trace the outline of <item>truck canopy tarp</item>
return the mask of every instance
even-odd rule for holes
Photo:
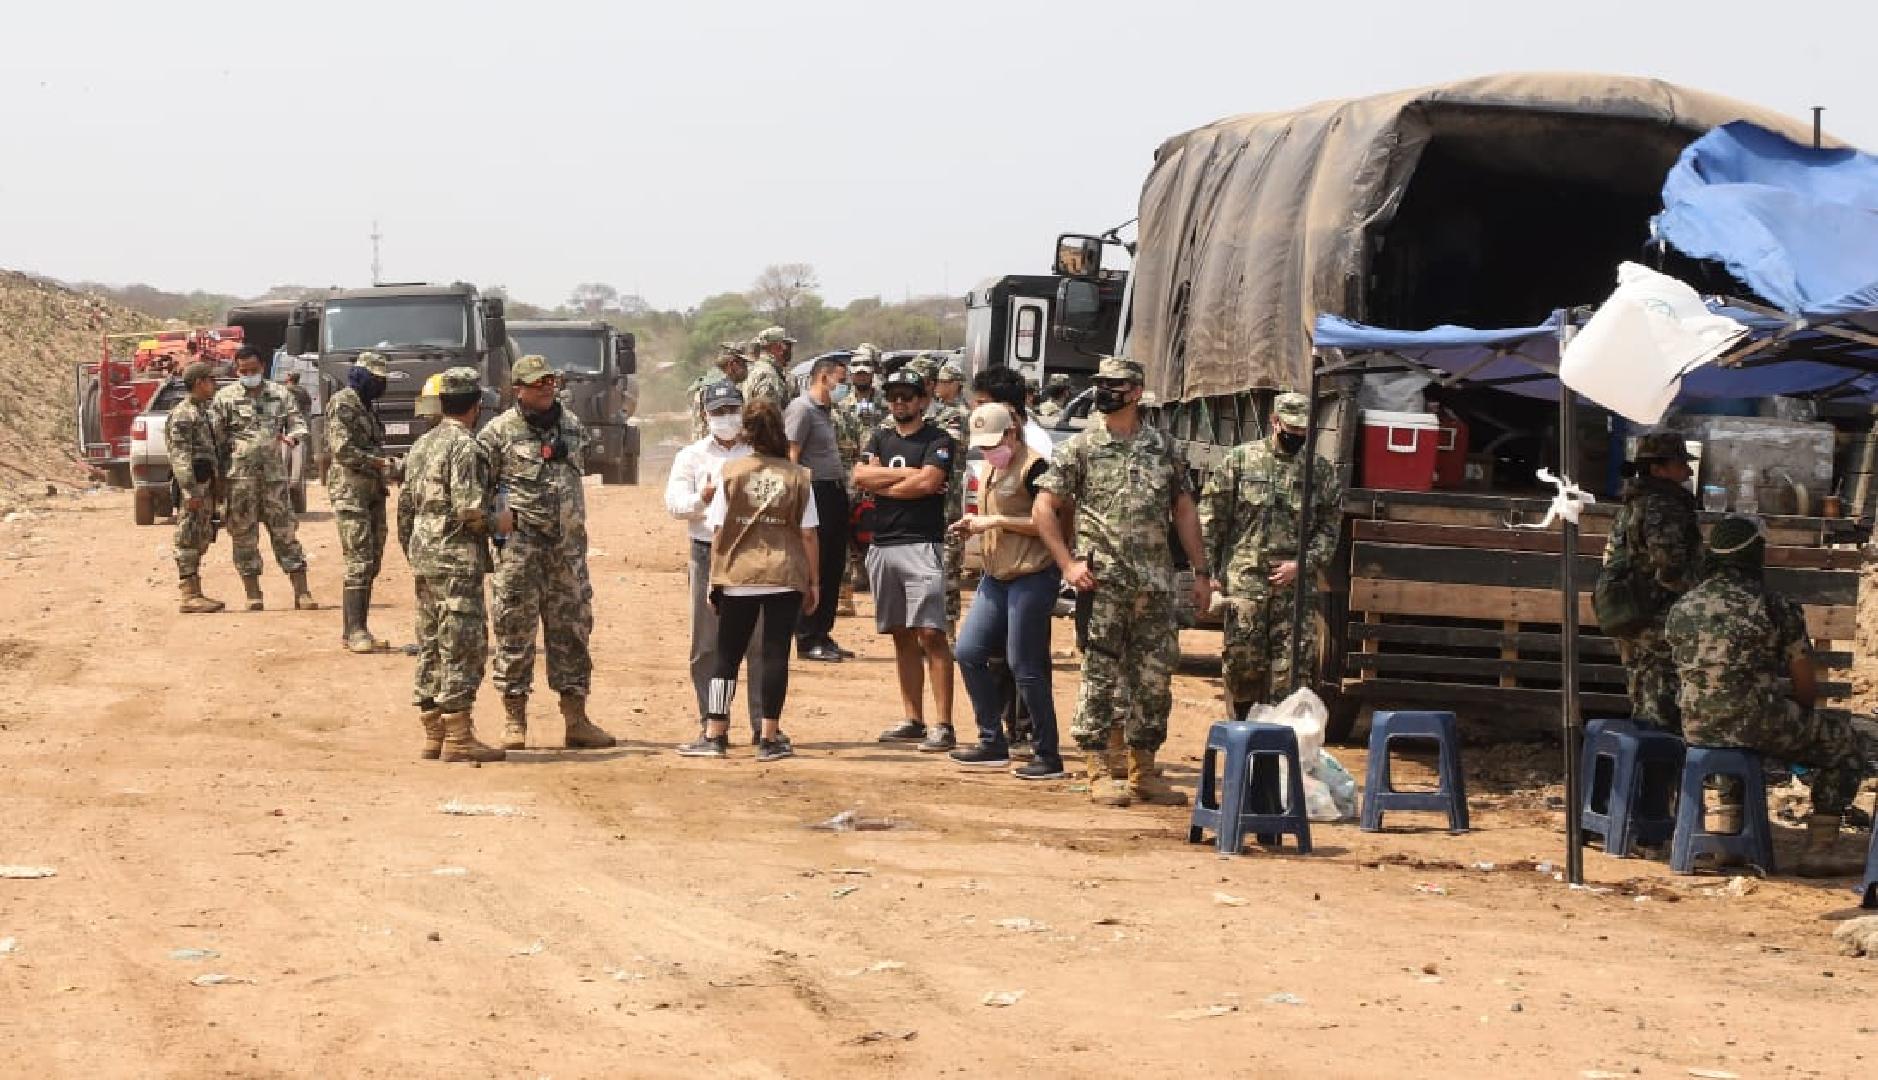
[[[1608,292],[1611,269],[1646,246],[1665,177],[1692,140],[1720,125],[1743,118],[1793,138],[1810,137],[1810,126],[1755,106],[1646,78],[1553,73],[1502,75],[1363,98],[1323,102],[1290,112],[1237,116],[1173,137],[1160,146],[1140,200],[1140,245],[1135,260],[1130,353],[1146,367],[1149,387],[1167,402],[1260,389],[1301,387],[1307,382],[1313,319],[1322,312],[1387,326],[1532,325],[1563,304],[1598,303]]]
[[[1665,209],[1653,222],[1658,237],[1689,256],[1717,261],[1762,297],[1791,314],[1823,319],[1878,309],[1878,158],[1852,149],[1813,149],[1748,122],[1722,125],[1687,146],[1662,188]]]

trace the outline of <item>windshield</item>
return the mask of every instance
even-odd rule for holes
[[[603,337],[589,331],[546,330],[512,328],[510,334],[519,347],[521,355],[540,354],[559,372],[577,374],[600,374],[604,370]]]
[[[407,298],[334,301],[327,304],[322,322],[323,352],[371,349],[465,349],[468,339],[468,304],[464,299],[452,297]]]

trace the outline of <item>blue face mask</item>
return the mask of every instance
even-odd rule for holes
[[[832,399],[837,402],[843,401],[849,397],[852,389],[849,384],[844,383],[837,384],[832,393]]]

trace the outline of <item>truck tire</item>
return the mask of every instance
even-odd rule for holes
[[[602,482],[606,485],[637,485],[639,481],[639,459],[637,455],[631,455],[606,464],[602,469]]]
[[[295,482],[290,487],[290,499],[294,513],[298,515],[304,515],[307,511],[307,495],[305,481]]]
[[[164,518],[175,518],[179,505],[172,492],[170,486],[153,490],[156,517]]]
[[[154,525],[156,520],[156,490],[151,488],[136,488],[133,495],[134,519],[137,526],[147,526]]]
[[[110,486],[125,489],[130,489],[134,487],[134,483],[129,463],[121,462],[112,464],[107,467],[108,482]]]

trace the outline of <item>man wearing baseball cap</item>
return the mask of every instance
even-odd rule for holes
[[[1091,800],[1101,805],[1126,806],[1131,802],[1184,803],[1155,770],[1155,755],[1165,740],[1172,705],[1171,678],[1179,656],[1175,607],[1175,566],[1168,540],[1170,520],[1194,572],[1193,601],[1199,611],[1208,608],[1212,585],[1187,470],[1169,437],[1140,416],[1144,377],[1141,365],[1127,358],[1103,357],[1097,369],[1095,406],[1102,419],[1058,446],[1033,507],[1033,520],[1065,579],[1079,592],[1092,594],[1077,713],[1071,730],[1088,763]],[[1075,510],[1074,545],[1063,529],[1064,513]]]
[[[507,751],[526,747],[527,705],[534,675],[537,630],[541,633],[549,687],[558,693],[568,749],[602,749],[614,746],[617,740],[590,720],[586,710],[592,670],[589,642],[593,621],[593,591],[586,564],[587,532],[583,477],[588,438],[583,424],[558,400],[559,377],[543,356],[531,354],[518,359],[511,370],[516,404],[489,423],[478,437],[490,459],[492,483],[505,494],[517,526],[502,548],[492,585],[493,623],[498,643],[493,682],[502,691],[506,717],[501,747]]]
[[[1594,607],[1603,631],[1617,640],[1627,679],[1632,717],[1678,734],[1682,729],[1675,662],[1664,634],[1664,622],[1671,606],[1701,578],[1702,543],[1694,494],[1685,487],[1692,475],[1691,456],[1680,433],[1659,431],[1642,438],[1627,471],[1622,504],[1611,525],[1594,598]]]
[[[1297,589],[1305,589],[1307,604],[1300,655],[1307,666],[1315,660],[1315,574],[1334,556],[1340,530],[1342,498],[1334,467],[1320,456],[1313,469],[1310,534],[1303,535],[1303,450],[1310,421],[1310,402],[1303,394],[1286,392],[1275,396],[1268,436],[1233,447],[1207,479],[1198,510],[1208,557],[1217,569],[1225,621],[1222,661],[1226,701],[1237,717],[1254,704],[1276,702],[1292,690],[1291,646]],[[1312,576],[1300,575],[1300,554]]]

